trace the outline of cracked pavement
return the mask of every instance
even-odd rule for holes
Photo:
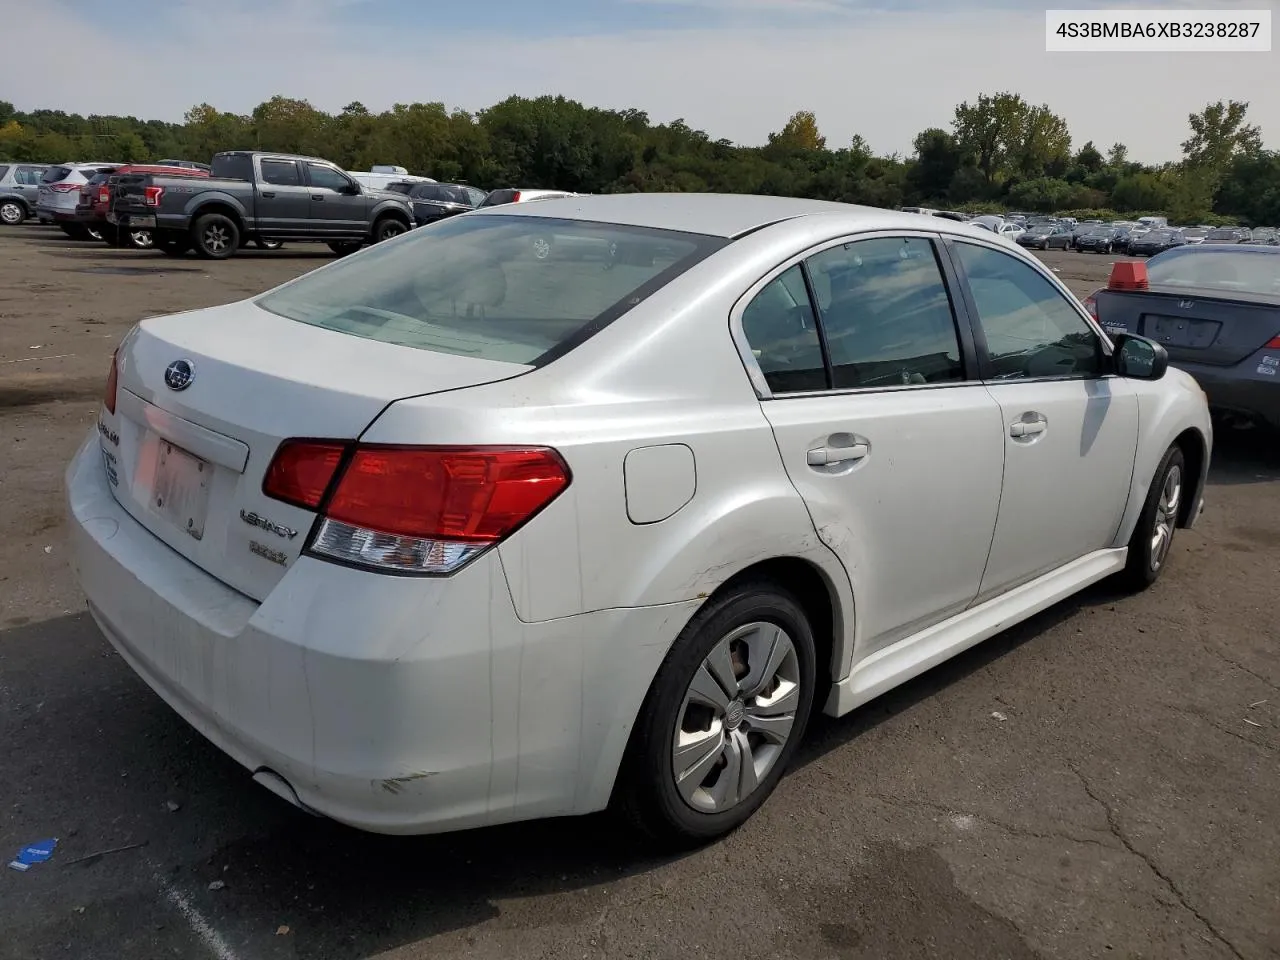
[[[1219,438],[1206,515],[1197,531],[1179,533],[1165,578],[1139,597],[1118,596],[1102,585],[1005,633],[843,719],[816,721],[795,768],[748,826],[719,844],[682,857],[656,857],[601,817],[419,839],[368,837],[294,812],[183,724],[119,661],[89,621],[66,566],[59,491],[63,466],[91,423],[111,345],[138,316],[243,297],[326,261],[308,248],[208,264],[105,251],[30,227],[0,234],[0,358],[25,362],[0,366],[0,442],[7,454],[0,486],[0,730],[0,847],[8,858],[20,845],[48,835],[61,839],[53,859],[23,874],[0,870],[0,959],[133,957],[312,958],[316,960],[564,957],[1046,960],[1280,957],[1280,669],[1274,611],[1280,548],[1280,444],[1244,432]],[[1101,285],[1108,259],[1050,252],[1043,257],[1082,295]],[[89,272],[125,262],[156,272],[126,276]],[[74,864],[76,858],[133,844],[145,845]]]

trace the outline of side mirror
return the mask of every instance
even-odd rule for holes
[[[355,182],[349,182],[340,192],[346,195],[359,195],[361,192],[361,188],[359,184]]]
[[[1119,334],[1114,337],[1115,351],[1113,355],[1117,373],[1124,377],[1145,380],[1157,380],[1162,378],[1168,369],[1168,354],[1163,346],[1147,338],[1131,334]]]

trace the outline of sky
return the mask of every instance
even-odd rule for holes
[[[1280,40],[1269,53],[1045,53],[1045,8],[1276,9],[1280,0],[1121,3],[1075,0],[1046,4],[997,0],[542,0],[208,0],[131,0],[126,6],[85,0],[39,0],[21,4],[24,35],[32,42],[9,45],[0,65],[0,96],[24,110],[40,108],[178,121],[189,107],[202,102],[242,114],[277,92],[334,112],[356,99],[375,112],[398,102],[441,101],[451,108],[478,110],[511,95],[561,94],[597,107],[644,109],[655,123],[681,119],[713,136],[748,145],[761,144],[797,110],[811,110],[833,148],[860,134],[877,153],[910,153],[914,134],[930,126],[948,127],[957,103],[1004,89],[1048,106],[1067,119],[1075,145],[1125,143],[1134,161],[1177,160],[1190,113],[1217,99],[1247,100],[1268,148],[1280,148]]]

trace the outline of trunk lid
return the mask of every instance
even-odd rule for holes
[[[1125,332],[1140,334],[1162,344],[1173,362],[1184,361],[1216,366],[1231,366],[1243,361],[1256,352],[1280,332],[1280,307],[1273,298],[1243,294],[1238,297],[1225,298],[1222,290],[1200,290],[1188,287],[1173,291],[1125,291],[1103,290],[1094,295],[1099,321],[1110,333]]]
[[[319,328],[280,317],[247,302],[145,320],[123,341],[118,356],[118,390],[114,416],[103,408],[99,428],[115,496],[125,509],[156,536],[203,570],[256,600],[263,600],[299,555],[316,514],[264,496],[262,478],[280,442],[291,437],[356,439],[387,405],[398,399],[506,379],[531,369],[525,366],[401,347]],[[165,372],[179,361],[186,361],[187,384]]]

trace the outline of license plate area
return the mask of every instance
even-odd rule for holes
[[[154,483],[151,490],[149,507],[156,514],[197,540],[202,540],[207,516],[213,470],[213,465],[162,439],[158,448]]]
[[[1217,321],[1155,315],[1146,315],[1144,319],[1144,331],[1146,336],[1164,345],[1194,349],[1205,349],[1213,344],[1221,328],[1221,323]]]

